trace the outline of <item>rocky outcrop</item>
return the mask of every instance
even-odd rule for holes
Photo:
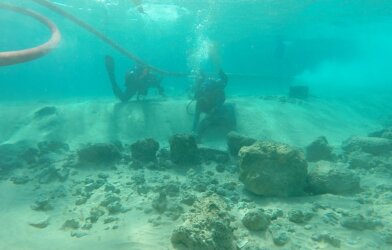
[[[250,146],[242,147],[239,154],[240,158],[240,180],[244,183],[247,190],[258,195],[271,196],[292,196],[301,195],[306,185],[307,171],[307,164],[302,153],[288,145],[279,143],[264,141],[259,141]]]
[[[381,130],[373,132],[369,134],[369,137],[377,137],[381,138],[390,139],[392,140],[392,127],[387,127],[389,128],[385,128]]]
[[[134,159],[144,162],[153,162],[157,161],[157,152],[159,149],[159,143],[155,140],[150,138],[148,139],[140,140],[130,145],[131,154]]]
[[[116,145],[109,143],[97,143],[95,144],[90,144],[78,150],[77,154],[78,156],[78,160],[80,164],[92,164],[96,165],[113,164],[117,162],[121,157],[121,155],[120,151]]]
[[[194,165],[199,163],[199,153],[195,137],[191,135],[185,134],[178,134],[173,136],[172,136],[169,141],[170,145],[170,158],[172,162],[181,165]]]
[[[309,145],[306,148],[306,157],[307,161],[314,162],[322,160],[326,160],[331,161],[335,158],[332,152],[332,147],[328,145],[328,143],[327,139],[323,136],[321,136],[314,141]]]
[[[230,221],[227,204],[222,199],[215,195],[212,195],[201,199],[194,204],[194,209],[187,215],[184,223],[173,231],[171,238],[171,241],[175,249],[204,250],[214,250],[218,249],[233,250],[237,249],[234,241],[233,230],[230,226]]]
[[[384,138],[372,137],[360,137],[354,136],[356,137],[352,137],[347,140],[343,142],[342,146],[343,150],[347,153],[351,153],[355,151],[358,151],[368,153],[374,155],[392,154],[392,140]]]
[[[330,162],[325,161],[321,161],[309,168],[308,183],[309,181],[309,192],[316,194],[324,194],[328,193],[333,194],[346,194],[358,192],[360,189],[360,180],[358,176],[353,171],[348,169],[342,164],[334,164]]]

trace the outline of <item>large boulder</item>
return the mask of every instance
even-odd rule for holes
[[[140,140],[130,145],[130,149],[132,154],[132,157],[137,160],[144,162],[155,162],[157,159],[156,154],[157,156],[157,152],[159,149],[159,143],[153,139],[149,138],[149,139]]]
[[[314,162],[322,160],[328,160],[330,161],[334,159],[334,156],[332,152],[332,147],[328,145],[328,143],[327,139],[323,136],[319,137],[309,145],[306,148],[306,159],[311,162]]]
[[[193,205],[193,208],[190,213],[185,216],[185,222],[174,230],[171,237],[171,241],[174,248],[178,249],[201,250],[216,250],[218,249],[233,250],[237,249],[234,241],[233,230],[230,225],[230,215],[228,212],[228,207],[223,199],[216,195],[213,195],[202,198]]]
[[[93,144],[89,144],[83,147],[77,151],[78,159],[79,163],[83,165],[84,164],[102,165],[109,164],[113,164],[117,162],[121,157],[121,153],[117,146],[111,143],[97,143]]]
[[[372,137],[364,137],[354,136],[356,137],[352,137],[347,140],[343,142],[342,146],[343,150],[349,153],[356,151],[364,152],[367,153],[375,155],[379,155],[388,154],[392,153],[392,140],[384,138]]]
[[[243,136],[235,132],[230,132],[227,136],[227,143],[228,149],[230,154],[234,156],[238,156],[239,150],[244,146],[249,146],[256,142],[256,139],[251,138]]]
[[[169,141],[170,145],[170,158],[172,162],[177,164],[184,165],[194,165],[199,163],[199,153],[196,140],[194,136],[187,134],[178,134],[171,137]]]
[[[307,173],[307,164],[301,151],[295,149],[289,145],[266,141],[258,141],[250,146],[242,147],[239,153],[240,161],[240,180],[244,183],[247,190],[258,195],[271,196],[295,196],[303,194],[303,191],[306,185]]]
[[[330,162],[324,161],[320,161],[313,166],[309,167],[308,181],[309,185],[309,191],[315,194],[325,194],[327,193],[340,195],[341,194],[347,194],[354,193],[360,190],[360,178],[356,175],[354,171],[348,169],[342,164],[335,164]]]

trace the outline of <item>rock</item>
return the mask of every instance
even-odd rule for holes
[[[312,235],[312,240],[319,242],[323,241],[330,244],[332,246],[336,248],[340,248],[341,242],[337,237],[327,232],[324,232],[320,234],[317,233]]]
[[[157,152],[159,149],[159,143],[153,139],[143,139],[145,140],[140,140],[134,143],[130,146],[132,157],[137,160],[144,162],[156,162],[157,160]]]
[[[50,198],[46,196],[42,195],[39,195],[37,199],[33,202],[35,203],[31,205],[31,209],[38,211],[47,211],[53,209],[53,208],[50,202]]]
[[[222,199],[215,195],[204,197],[194,203],[193,209],[185,217],[184,223],[175,229],[172,234],[171,239],[174,248],[179,249],[204,249],[209,250],[218,249],[233,250],[237,249],[234,241],[233,230],[230,226],[230,216],[227,211],[228,209],[227,205]]]
[[[31,179],[28,176],[24,175],[22,176],[15,176],[10,178],[11,181],[15,184],[25,184]]]
[[[245,184],[245,188],[254,194],[268,196],[294,196],[303,194],[303,191],[306,185],[307,173],[307,164],[301,152],[287,145],[273,142],[259,141],[250,146],[242,147],[239,153],[240,161],[240,180]]]
[[[328,143],[327,139],[323,136],[321,136],[314,141],[309,145],[306,148],[306,160],[311,161],[309,162],[314,162],[322,160],[332,161],[334,158],[334,156],[332,152],[332,147],[328,145]]]
[[[299,224],[304,223],[308,221],[312,218],[313,214],[314,213],[308,212],[304,212],[301,210],[293,209],[288,212],[288,217],[289,221]]]
[[[245,227],[252,231],[258,231],[267,229],[270,222],[269,217],[265,214],[264,214],[263,210],[254,210],[246,213],[244,217],[242,218],[242,222]]]
[[[359,151],[354,151],[348,155],[348,163],[350,168],[355,169],[369,169],[373,168],[377,166],[378,161],[376,157],[368,153],[358,152]]]
[[[120,197],[112,193],[107,193],[105,196],[104,200],[99,204],[104,207],[108,210],[109,214],[115,214],[121,212],[124,210],[122,206]]]
[[[50,166],[45,167],[41,170],[39,172],[36,177],[41,184],[47,184],[55,181],[59,181],[63,182],[68,178],[70,170],[68,168],[62,167],[57,167],[53,165],[48,165]]]
[[[392,141],[392,127],[390,127],[377,131],[373,132],[368,135],[370,137],[378,137],[387,139],[391,139]]]
[[[382,238],[386,244],[392,245],[392,231],[389,229],[383,232],[382,233]]]
[[[160,213],[162,213],[166,210],[167,206],[167,201],[166,194],[162,192],[160,194],[153,198],[152,205],[153,208]]]
[[[342,146],[343,150],[347,153],[352,153],[350,152],[358,151],[368,153],[374,155],[379,155],[388,154],[392,153],[392,140],[383,138],[371,137],[352,137],[347,140],[343,142]]]
[[[114,144],[106,143],[97,143],[95,144],[91,144],[79,149],[77,153],[79,162],[81,164],[92,164],[96,165],[113,164],[115,163],[121,158],[121,154],[119,150]]]
[[[28,224],[36,228],[42,229],[47,227],[49,224],[50,219],[49,218],[47,215],[43,214],[37,214],[39,215],[34,215],[33,218],[31,218],[29,223]]]
[[[269,231],[272,237],[274,244],[278,246],[282,246],[284,245],[290,240],[289,235],[286,228],[284,224],[280,222],[278,222],[271,225],[270,224]]]
[[[341,225],[344,227],[351,229],[363,231],[361,230],[372,229],[373,229],[377,227],[380,223],[371,219],[367,218],[360,214],[353,214],[342,219],[341,221]]]
[[[234,156],[238,156],[239,150],[244,146],[249,146],[256,142],[256,140],[252,138],[246,137],[243,136],[235,132],[230,132],[227,137],[227,143],[228,149],[230,154]]]
[[[40,152],[40,154],[55,153],[59,153],[57,154],[63,153],[69,151],[69,145],[63,142],[59,141],[42,141],[37,144],[37,146]]]
[[[196,200],[197,198],[196,196],[190,193],[185,193],[182,198],[181,201],[183,203],[189,206],[192,206]]]
[[[80,238],[85,236],[88,235],[86,232],[77,230],[78,231],[71,231],[71,235],[70,233],[71,237],[73,237]]]
[[[35,112],[34,113],[34,119],[40,119],[57,114],[57,108],[53,106],[47,106],[40,109]]]
[[[171,137],[169,142],[170,144],[170,157],[172,162],[181,165],[195,165],[199,163],[199,153],[195,137],[191,135],[183,134],[178,134]]]
[[[227,152],[215,149],[204,147],[200,147],[199,150],[200,159],[204,162],[208,162],[227,163],[229,160],[229,156]]]
[[[69,219],[65,221],[62,226],[62,229],[78,229],[80,226],[80,224],[78,220],[74,219]]]
[[[106,218],[105,218],[103,222],[105,224],[111,223],[114,222],[119,221],[119,218],[111,216],[110,216]]]
[[[35,160],[37,153],[35,150],[30,151],[30,147],[29,143],[25,142],[19,142],[21,143],[9,144],[4,144],[0,145],[0,176],[8,174],[15,169],[23,167],[27,161],[28,164],[31,161]],[[27,157],[26,152],[31,152]]]
[[[309,172],[308,179],[309,186],[308,187],[310,192],[316,194],[324,194],[328,193],[333,194],[348,194],[358,192],[360,189],[360,178],[352,171],[348,169],[342,164],[335,164],[328,162],[324,161],[320,161],[313,166],[309,168]]]
[[[105,214],[104,210],[98,207],[94,207],[92,208],[91,208],[90,212],[90,216],[87,218],[89,219],[91,223],[96,223],[100,217],[104,215]]]

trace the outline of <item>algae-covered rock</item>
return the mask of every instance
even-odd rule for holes
[[[222,198],[215,195],[205,197],[195,202],[193,210],[188,214],[186,216],[185,222],[174,230],[171,237],[171,241],[175,249],[204,250],[214,250],[218,249],[233,250],[237,249],[234,241],[233,230],[230,226],[230,217],[227,205]]]
[[[270,224],[270,220],[268,216],[265,214],[263,210],[253,210],[255,211],[250,211],[246,213],[244,217],[242,218],[242,222],[245,227],[252,231],[256,231],[263,230],[267,229],[269,224]]]
[[[145,162],[155,162],[157,159],[156,155],[158,150],[159,150],[159,143],[153,139],[149,138],[149,139],[140,140],[132,144],[131,144],[130,148],[132,155],[133,158],[140,161]]]
[[[245,146],[249,146],[253,144],[253,143],[257,141],[255,139],[243,136],[235,132],[230,132],[227,136],[227,144],[230,155],[237,156],[241,147]]]
[[[307,171],[307,164],[302,153],[288,145],[273,142],[259,141],[250,146],[242,147],[239,154],[240,158],[240,179],[245,185],[246,189],[258,195],[271,196],[294,196],[303,194],[303,191],[306,185]]]
[[[319,161],[322,160],[326,160],[331,161],[335,158],[332,152],[332,147],[328,145],[328,141],[327,140],[324,136],[321,136],[314,141],[309,145],[306,148],[306,159],[311,162]]]
[[[78,157],[79,163],[84,164],[97,164],[95,165],[111,164],[115,163],[121,158],[121,154],[119,149],[118,148],[118,147],[113,144],[109,143],[97,143],[95,144],[90,144],[78,150],[77,155],[78,153]]]
[[[188,165],[186,164],[194,165],[199,163],[199,153],[195,137],[191,135],[185,134],[179,134],[172,136],[169,141],[170,145],[170,155],[171,161],[177,164],[181,164]]]
[[[364,216],[360,214],[354,214],[344,218],[341,220],[341,224],[342,226],[350,229],[359,230],[373,229],[380,225],[380,223],[370,218]]]
[[[372,137],[362,137],[354,136],[356,137],[352,137],[347,140],[343,142],[342,146],[343,150],[349,153],[356,151],[364,152],[367,153],[375,155],[391,154],[392,152],[392,140],[384,138]]]
[[[343,194],[354,193],[360,190],[360,178],[356,175],[354,171],[347,169],[344,165],[340,164],[335,164],[328,162],[324,161],[320,161],[314,166],[309,169],[308,181],[309,183],[309,191],[315,194],[323,194],[327,193],[336,194]]]

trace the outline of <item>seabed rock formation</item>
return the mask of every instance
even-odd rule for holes
[[[127,144],[120,142],[107,142],[87,144],[71,147],[67,143],[56,140],[41,141],[35,144],[27,143],[6,144],[0,145],[0,183],[23,189],[32,190],[33,198],[27,208],[34,215],[25,223],[29,228],[42,231],[56,229],[70,237],[83,238],[111,230],[125,230],[133,222],[126,219],[130,213],[135,213],[137,219],[166,235],[165,249],[192,249],[196,250],[235,249],[389,249],[392,243],[391,218],[392,187],[390,180],[392,173],[392,152],[389,148],[388,133],[383,130],[368,137],[352,137],[344,142],[338,156],[323,136],[305,148],[297,148],[278,142],[256,140],[232,133],[228,137],[227,150],[211,148],[198,144],[192,135],[184,134],[173,135],[168,142],[158,142],[151,138],[143,139]],[[60,219],[54,215],[64,214]],[[308,163],[303,152],[307,152]]]

